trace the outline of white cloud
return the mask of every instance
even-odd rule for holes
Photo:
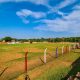
[[[62,2],[62,3],[55,7],[52,7],[47,4],[47,7],[51,10],[48,12],[55,12],[63,16],[64,19],[49,20],[48,19],[40,20],[40,22],[46,23],[44,24],[46,25],[42,25],[35,27],[35,29],[42,30],[53,31],[58,32],[62,32],[67,31],[75,34],[76,33],[80,33],[79,27],[80,29],[80,22],[79,24],[80,18],[80,14],[79,16],[80,12],[80,9],[79,11],[80,6],[73,7],[75,8],[73,9],[77,9],[75,10],[70,14],[68,15],[70,16],[65,16],[65,14],[64,13],[59,11],[59,9],[64,7],[75,2],[77,0],[66,0]],[[32,12],[31,10],[23,9],[20,11],[16,12],[16,14],[22,18],[24,23],[29,23],[29,20],[26,20],[25,17],[30,16],[31,16],[37,19],[42,18],[46,16],[46,13],[40,12]],[[41,4],[45,3],[46,2],[41,2]],[[35,21],[38,22],[39,22],[39,21]],[[33,1],[35,0],[31,0]]]
[[[54,7],[51,6],[47,4],[46,6],[51,10],[47,13],[54,12],[55,12],[59,14],[60,15],[64,16],[65,14],[64,13],[59,11],[59,9],[60,9],[67,6],[76,2],[76,0],[65,0],[63,1],[59,4]]]
[[[25,1],[26,2],[27,1],[38,4],[47,4],[48,0],[35,0],[37,1],[33,0],[0,0],[0,3],[11,2],[20,2]]]
[[[37,1],[33,0],[25,0],[28,1],[38,4],[47,4],[48,2],[48,0],[35,0]]]
[[[39,29],[39,30],[55,31],[55,32],[67,31],[68,30],[68,27],[67,26],[69,25],[66,23],[67,22],[59,19],[56,20],[43,20],[42,22],[44,22],[45,23],[45,25],[41,25],[37,27],[35,29]],[[66,26],[65,25],[66,25]],[[64,26],[65,26],[65,27]]]
[[[68,16],[64,16],[64,19],[48,20],[43,20],[41,21],[45,23],[45,25],[41,25],[36,27],[35,29],[42,30],[53,31],[58,32],[62,32],[66,31],[70,32],[70,33],[75,35],[78,34],[79,36],[80,32],[80,10],[75,9],[77,10],[75,10],[70,14]],[[78,7],[79,7],[79,6],[78,5]]]
[[[52,8],[54,7],[52,7],[48,4],[50,0],[0,0],[0,3],[9,2],[21,2],[26,1],[24,2],[28,1],[36,4],[41,4],[47,6],[48,8]],[[63,1],[58,5],[55,7],[54,8],[55,9],[59,9],[64,7],[75,2],[77,0],[65,0]]]
[[[80,6],[79,5],[73,8],[78,10],[74,10],[69,16],[65,16],[65,14],[64,13],[59,11],[59,9],[60,9],[67,6],[68,5],[72,4],[76,2],[76,0],[65,0],[63,1],[59,4],[54,7],[53,7],[48,4],[49,3],[47,2],[51,0],[36,0],[37,1],[33,0],[0,0],[0,3],[5,2],[16,2],[27,1],[37,4],[41,4],[49,8],[49,12],[48,13],[53,12],[54,13],[55,12],[60,15],[62,15],[65,20],[61,19],[52,20],[48,20],[44,19],[46,20],[41,20],[41,22],[43,22],[47,25],[41,25],[36,27],[36,29],[43,30],[48,30],[57,32],[68,31],[73,33],[78,32],[76,33],[80,33],[79,27],[80,29],[80,22],[79,24],[80,18],[80,14],[79,16],[80,12]],[[29,23],[29,20],[26,19],[27,16],[31,16],[37,19],[39,19],[44,17],[48,14],[46,13],[40,12],[34,12],[30,10],[24,9],[20,10],[22,11],[18,11],[16,12],[17,16],[18,16],[22,19],[24,23]]]
[[[25,19],[29,16],[35,17],[33,18],[38,19],[45,17],[46,16],[45,13],[41,12],[34,12],[30,10],[24,9],[20,10],[22,11],[17,11],[16,14],[18,16],[25,22],[29,22],[30,21]]]
[[[32,11],[25,9],[20,10],[22,11],[18,11],[15,13],[19,16],[25,16],[25,17],[32,14]]]
[[[31,16],[37,19],[44,17],[45,17],[45,13],[41,12],[34,12],[30,10],[26,9],[22,9],[21,11],[17,11],[16,14],[19,16],[25,16],[23,17]]]
[[[66,0],[62,1],[59,5],[57,5],[54,7],[50,6],[49,3],[50,0],[0,0],[0,3],[7,2],[19,2],[26,1],[24,2],[28,1],[31,2],[35,4],[41,4],[49,8],[49,12],[47,13],[54,12],[55,12],[63,16],[64,14],[58,10],[60,9],[75,2],[77,0]]]
[[[74,3],[75,2],[77,1],[75,0],[65,0],[56,7],[54,8],[59,8],[60,9],[66,6]]]
[[[58,5],[54,7],[51,7],[48,3],[49,0],[36,0],[38,1],[32,0],[15,0],[16,2],[23,1],[28,1],[38,4],[42,4],[48,7],[49,8],[49,12],[48,13],[52,13],[53,12],[54,13],[55,12],[60,15],[64,17],[65,14],[64,13],[59,11],[59,9],[66,6],[75,2],[75,0],[67,0],[63,1]],[[31,10],[23,9],[21,11],[17,11],[16,14],[21,17],[23,16],[24,17],[31,16],[37,19],[44,17],[48,14],[46,13],[40,12],[32,12]]]

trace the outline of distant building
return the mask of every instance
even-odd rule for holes
[[[16,44],[16,41],[14,40],[10,41],[12,42],[7,42],[7,44]]]
[[[0,41],[0,44],[17,44],[22,43],[20,41],[12,40],[8,42],[7,43],[4,39],[3,41]]]
[[[2,42],[6,42],[4,39]]]

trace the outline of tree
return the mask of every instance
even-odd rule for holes
[[[5,42],[9,42],[14,39],[10,37],[5,37],[1,40],[5,40]]]
[[[49,42],[53,42],[53,39],[52,38],[48,38],[47,41]]]
[[[31,39],[29,41],[31,45],[33,42],[33,40]]]
[[[62,40],[62,38],[56,38],[55,37],[54,42],[61,42]]]

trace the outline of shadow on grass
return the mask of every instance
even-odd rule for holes
[[[74,61],[71,65],[71,69],[65,77],[60,80],[66,80],[71,76],[75,77],[76,73],[79,72],[80,72],[80,56],[78,59]]]

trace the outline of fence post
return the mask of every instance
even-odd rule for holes
[[[28,72],[27,63],[28,63],[27,59],[28,55],[27,57],[28,53],[28,51],[26,51],[25,56],[25,71],[26,75],[25,76],[25,80],[30,80],[29,75],[26,73]]]
[[[71,50],[71,46],[69,46],[69,53]]]
[[[62,56],[64,53],[64,45],[62,48]]]
[[[55,55],[57,59],[58,55],[58,46],[56,49],[56,55]]]
[[[68,48],[66,45],[65,49],[65,53],[69,52],[68,51],[67,47]]]
[[[73,47],[75,51],[76,48],[76,45],[74,43]]]
[[[47,62],[46,59],[47,47],[44,51],[44,53],[43,60],[40,56],[40,60],[45,64]]]
[[[74,45],[71,45],[71,50],[74,50]]]
[[[28,52],[26,52],[25,55],[25,71],[27,74],[27,56]]]
[[[47,47],[44,51],[44,63],[46,63],[46,59]]]

